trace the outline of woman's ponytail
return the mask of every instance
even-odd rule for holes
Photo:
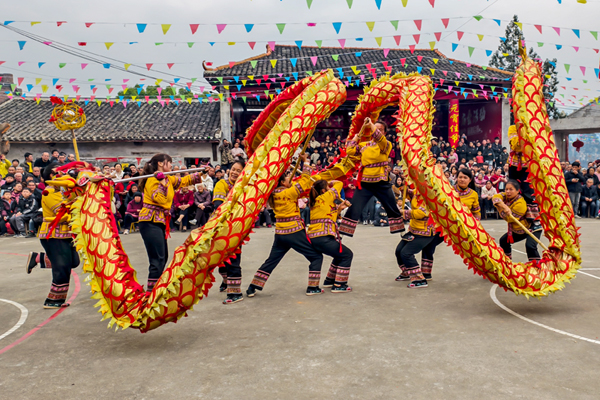
[[[309,196],[309,204],[312,209],[316,203],[316,199],[320,196],[322,191],[327,188],[328,184],[326,180],[317,180],[313,185],[310,191]]]

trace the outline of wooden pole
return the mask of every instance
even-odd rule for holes
[[[74,130],[72,129],[71,129],[73,145],[76,158],[77,161],[80,161],[79,153],[78,151],[77,142]]]
[[[146,175],[135,177],[118,180],[113,180],[115,184],[116,183],[122,183],[139,180],[147,178],[150,178],[156,176],[153,174],[148,174],[150,175]],[[162,173],[166,176],[167,175],[171,175],[179,173],[183,173],[188,172],[188,173],[201,171],[205,171],[204,167],[200,168],[198,168],[183,170],[179,170],[167,172]]]
[[[536,237],[534,236],[532,232],[530,232],[528,228],[527,228],[517,219],[512,215],[510,215],[511,220],[516,223],[532,238],[546,251],[549,251],[549,248],[544,244]]]

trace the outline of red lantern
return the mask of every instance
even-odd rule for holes
[[[580,148],[584,146],[584,143],[578,139],[572,144],[574,148],[575,147],[577,152],[580,152]]]

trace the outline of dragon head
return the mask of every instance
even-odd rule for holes
[[[74,161],[57,168],[57,174],[53,180],[46,182],[50,185],[63,188],[66,190],[71,190],[77,188],[84,188],[91,181],[99,181],[106,178],[98,174],[94,166],[89,163],[81,161]]]

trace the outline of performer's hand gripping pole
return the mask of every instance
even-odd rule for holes
[[[510,215],[510,217],[511,221],[516,223],[533,239],[546,251],[549,251],[549,248],[536,237],[534,236],[532,232],[530,232],[528,228],[527,228],[517,219],[512,215]]]

